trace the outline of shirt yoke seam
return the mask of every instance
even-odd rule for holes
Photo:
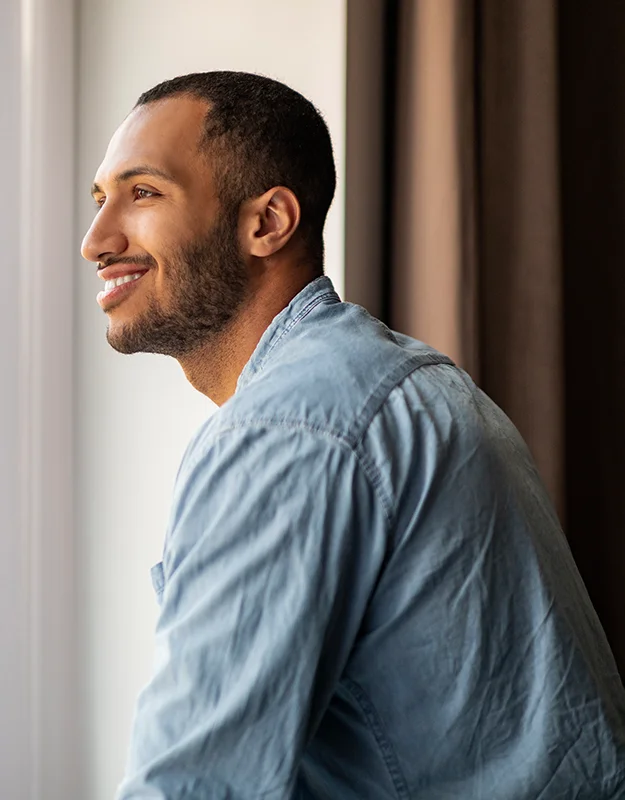
[[[255,417],[252,419],[242,420],[230,423],[212,432],[211,440],[217,440],[223,435],[233,431],[263,428],[284,429],[297,431],[301,430],[317,436],[330,439],[353,455],[365,475],[375,494],[380,500],[387,524],[391,530],[394,517],[394,512],[392,500],[384,490],[383,481],[378,469],[374,462],[362,448],[353,444],[348,438],[331,429],[316,425],[300,420],[282,420],[269,417]]]

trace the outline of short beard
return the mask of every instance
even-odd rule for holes
[[[209,235],[182,247],[164,262],[165,279],[169,289],[168,309],[163,308],[153,295],[149,298],[148,309],[130,323],[107,330],[107,341],[117,351],[126,354],[141,352],[163,354],[178,358],[191,354],[224,331],[246,299],[248,287],[248,277],[245,263],[238,248],[236,215],[222,214]]]

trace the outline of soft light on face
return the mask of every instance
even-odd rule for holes
[[[236,214],[220,209],[207,159],[199,148],[207,106],[202,101],[181,96],[169,98],[134,110],[115,133],[94,181],[93,194],[99,210],[83,242],[82,253],[86,259],[98,263],[100,276],[107,280],[97,298],[109,319],[107,340],[119,352],[157,352],[179,357],[201,346],[228,324],[245,298],[248,283],[246,265],[238,246]]]

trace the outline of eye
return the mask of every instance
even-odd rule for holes
[[[134,191],[136,199],[149,199],[157,196],[157,192],[143,188],[135,187]]]
[[[102,196],[101,197],[93,198],[96,209],[97,210],[101,209],[105,202],[106,198]]]

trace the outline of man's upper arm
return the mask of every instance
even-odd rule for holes
[[[120,792],[120,800],[149,796],[156,798],[289,798],[301,756],[329,701],[346,662],[386,550],[385,521],[379,500],[353,451],[330,435],[277,425],[272,427],[241,428],[222,433],[209,446],[195,447],[179,477],[163,565],[165,581],[157,638],[157,669],[138,702],[126,782]]]

